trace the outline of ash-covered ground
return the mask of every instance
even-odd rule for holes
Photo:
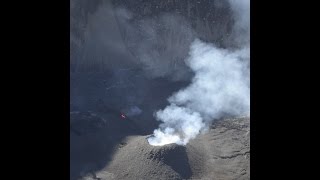
[[[87,160],[83,154],[76,157],[78,161],[87,161],[87,169],[82,170],[78,179],[88,180],[101,179],[111,180],[120,179],[201,179],[250,179],[250,118],[242,117],[243,118],[225,119],[214,122],[208,131],[198,136],[192,140],[185,146],[170,144],[162,146],[151,146],[147,141],[147,135],[131,135],[129,131],[134,134],[135,128],[129,128],[130,124],[119,124],[118,127],[125,127],[122,129],[106,125],[101,127],[100,131],[91,135],[87,134],[82,137],[83,138],[72,135],[74,139],[82,140],[82,146],[78,147],[78,151],[83,153],[87,150],[86,155],[91,155]],[[122,139],[118,132],[127,129],[127,136]],[[101,159],[108,157],[110,159]],[[101,164],[96,166],[100,162]]]
[[[97,0],[93,1],[83,0],[70,0],[70,111],[70,180],[83,179],[184,179],[250,179],[250,117],[239,117],[235,114],[230,113],[229,106],[216,116],[206,113],[204,120],[205,128],[193,139],[184,146],[169,144],[162,146],[151,146],[147,140],[159,126],[162,122],[154,116],[157,111],[165,108],[169,105],[168,98],[176,92],[186,88],[195,82],[194,77],[199,73],[186,64],[186,60],[190,55],[190,47],[195,39],[212,44],[218,49],[238,50],[248,46],[249,38],[247,27],[242,26],[246,23],[238,13],[242,11],[241,6],[231,0],[192,0],[188,1],[172,0]],[[249,70],[250,66],[246,59],[239,58]],[[227,102],[236,105],[233,109],[241,108],[238,101]],[[195,107],[203,107],[201,103]]]

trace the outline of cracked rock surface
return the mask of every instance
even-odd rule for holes
[[[217,121],[207,133],[200,135],[195,139],[191,141],[187,145],[187,149],[189,160],[193,174],[191,179],[250,179],[250,118],[238,118],[236,119],[229,119]]]

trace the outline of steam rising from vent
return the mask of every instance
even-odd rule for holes
[[[199,39],[191,44],[190,56],[186,61],[187,65],[196,73],[190,85],[174,94],[168,99],[171,104],[163,110],[158,111],[155,115],[156,119],[163,122],[158,129],[154,131],[154,137],[147,139],[151,145],[163,145],[171,143],[176,143],[182,145],[186,145],[190,139],[195,138],[205,126],[205,124],[226,114],[233,116],[249,114],[250,100],[250,96],[248,65],[243,59],[249,49],[243,49],[232,52],[228,50],[216,48],[214,45],[202,43]]]
[[[182,144],[186,144],[190,139],[195,137],[204,126],[203,120],[198,112],[195,112],[185,107],[179,107],[173,103],[167,107],[163,110],[161,110],[156,113],[156,117],[165,123],[160,125],[162,130],[158,129],[154,131],[155,138],[150,138],[148,142],[152,145],[161,145],[173,143]]]
[[[155,130],[153,136],[148,139],[149,144],[156,146],[161,146],[166,144],[175,143],[181,145],[185,145],[192,139],[205,129],[206,125],[216,119],[224,117],[225,115],[234,116],[249,116],[250,110],[250,43],[249,30],[250,22],[249,18],[250,13],[249,0],[242,0],[237,1],[229,0],[235,19],[233,38],[233,42],[241,48],[233,50],[219,48],[213,44],[205,43],[197,39],[190,46],[189,57],[184,61],[187,65],[195,74],[190,85],[173,94],[168,100],[170,105],[163,109],[155,113],[155,118],[159,121],[163,121],[159,128]]]

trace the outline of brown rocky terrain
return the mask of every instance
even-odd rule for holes
[[[85,180],[94,179],[108,180],[115,179],[186,179],[198,180],[196,179],[207,180],[250,179],[250,118],[243,117],[243,118],[228,119],[216,121],[208,131],[200,135],[185,146],[180,146],[175,144],[171,144],[162,146],[150,146],[146,140],[148,136],[129,136],[121,141],[116,147],[110,162],[99,171],[87,173],[81,179]]]

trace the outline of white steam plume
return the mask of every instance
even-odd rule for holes
[[[205,129],[206,125],[215,119],[220,118],[226,115],[237,116],[245,115],[249,116],[250,112],[250,42],[250,0],[228,0],[234,16],[235,21],[232,36],[232,40],[240,48],[236,50],[221,49],[212,44],[207,44],[196,39],[191,45],[188,59],[186,59],[186,63],[195,74],[190,85],[174,94],[168,99],[171,104],[163,110],[159,110],[155,115],[156,119],[163,122],[158,129],[154,130],[154,136],[149,138],[148,141],[151,145],[158,146],[173,143],[181,145],[186,145],[189,141],[197,136],[201,131]]]
[[[248,115],[250,110],[250,86],[249,78],[247,61],[243,60],[248,53],[249,49],[244,49],[231,52],[230,50],[220,49],[210,44],[195,40],[191,46],[190,56],[186,61],[187,65],[196,73],[190,85],[174,94],[169,99],[170,105],[163,110],[158,111],[155,115],[157,119],[163,122],[158,129],[154,131],[154,137],[147,139],[151,145],[159,146],[171,143],[186,145],[190,139],[195,138],[205,126],[205,124],[226,114],[231,115]]]

